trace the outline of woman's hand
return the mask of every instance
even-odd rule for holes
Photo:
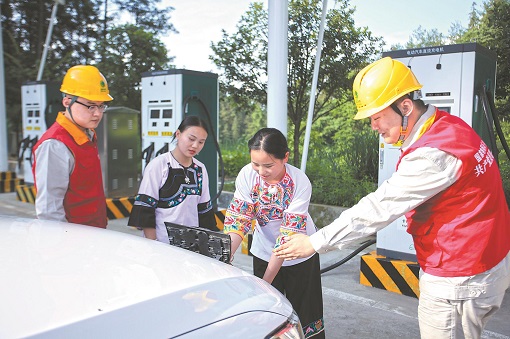
[[[315,253],[315,251],[310,241],[308,236],[303,234],[295,234],[284,238],[285,242],[272,252],[279,258],[286,260],[290,260],[309,257]]]

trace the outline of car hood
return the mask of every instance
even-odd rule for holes
[[[158,336],[172,337],[240,315],[272,312],[286,318],[292,313],[292,308],[286,299],[270,285],[248,273],[234,267],[192,252],[140,237],[119,232],[74,224],[20,218],[0,217],[0,266],[2,270],[0,285],[0,337],[55,336],[55,329],[68,329],[66,336],[81,328],[89,335],[92,327],[107,338],[111,334],[124,332],[127,337],[144,337],[152,328]]]

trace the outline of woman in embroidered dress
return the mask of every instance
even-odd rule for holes
[[[242,168],[236,179],[236,191],[225,216],[224,231],[232,238],[232,254],[236,251],[245,235],[251,230],[252,220],[256,221],[252,244],[250,250],[253,255],[254,274],[270,283],[288,298],[298,314],[306,337],[323,338],[324,334],[322,294],[319,256],[315,254],[307,258],[289,261],[278,259],[273,253],[273,249],[279,247],[285,236],[297,233],[311,235],[317,230],[308,212],[312,189],[310,182],[305,173],[288,163],[289,151],[286,138],[279,130],[272,128],[262,128],[248,142],[251,159],[251,163]]]
[[[208,174],[205,165],[194,158],[203,148],[208,135],[206,122],[196,116],[188,116],[182,121],[174,135],[172,141],[176,140],[176,147],[171,151],[160,155],[148,163],[141,182],[128,223],[128,225],[142,228],[145,237],[169,244],[168,234],[164,222],[170,222],[181,225],[202,227],[218,231],[215,218],[210,199]]]

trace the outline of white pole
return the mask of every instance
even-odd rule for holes
[[[310,97],[308,113],[303,152],[301,164],[301,169],[304,173],[306,171],[306,167],[310,137],[314,108],[318,75],[319,74],[320,62],[322,48],[322,44],[324,32],[325,19],[327,12],[327,0],[323,0],[323,5],[321,21],[319,30],[319,34],[313,76]]]
[[[288,0],[269,0],[268,7],[268,85],[267,108],[267,126],[276,128],[282,132],[287,137],[287,74],[288,52]]]
[[[49,25],[45,42],[43,53],[41,57],[41,59],[37,77],[37,81],[41,80],[46,60],[51,37],[55,19],[56,18],[57,8],[59,3],[63,4],[65,0],[56,0],[53,7]]]
[[[3,50],[2,24],[0,20],[0,145],[4,145],[0,147],[0,172],[4,172],[8,171],[8,158],[7,127],[6,111],[5,92],[5,84]],[[4,1],[0,0],[0,6]],[[1,9],[0,7],[0,19],[1,17]]]

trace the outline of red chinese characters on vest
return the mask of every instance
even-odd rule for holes
[[[401,158],[421,147],[429,147],[436,148],[453,155],[462,161],[461,177],[452,185],[407,214],[408,231],[413,237],[418,260],[421,268],[427,273],[442,277],[475,275],[493,267],[503,259],[510,250],[510,215],[506,202],[499,170],[491,152],[475,131],[459,118],[442,111],[436,110],[435,122],[419,139],[403,152]]]

